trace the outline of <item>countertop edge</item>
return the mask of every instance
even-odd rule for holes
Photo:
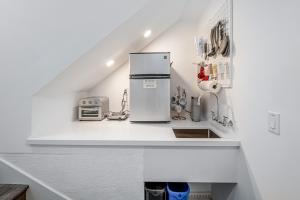
[[[236,139],[226,139],[209,141],[209,140],[194,141],[188,140],[190,141],[169,141],[137,140],[81,140],[55,139],[33,138],[27,138],[27,144],[34,146],[141,146],[148,147],[146,146],[153,147],[240,147],[240,140]]]

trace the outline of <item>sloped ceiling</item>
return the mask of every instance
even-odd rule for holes
[[[199,17],[204,12],[206,7],[209,3],[209,0],[151,0],[145,4],[145,6],[117,27],[104,38],[100,40],[96,45],[77,59],[64,71],[40,91],[37,95],[47,95],[54,96],[70,92],[82,91],[87,90],[109,75],[128,60],[128,53],[141,50],[166,30],[176,23],[179,19],[192,20],[199,19]],[[113,58],[116,62],[114,66],[109,68],[105,66],[106,61]],[[143,36],[144,31],[151,28],[152,32],[151,37],[146,39]],[[110,21],[110,17],[113,15],[117,15],[118,13],[113,12],[107,14],[107,21]]]
[[[149,0],[70,0],[26,0],[22,1],[16,0],[0,0],[0,22],[1,26],[0,39],[1,49],[0,47],[1,59],[0,58],[1,69],[0,78],[6,83],[8,87],[13,84],[20,88],[30,88],[30,93],[35,93],[57,76],[73,62],[90,49],[99,41],[106,37],[110,32],[118,27],[146,5]],[[18,84],[12,81],[15,76],[20,77]],[[109,16],[109,21],[106,17]]]
[[[189,0],[184,10],[181,18],[184,20],[195,21],[199,22],[202,18],[203,16],[207,14],[211,14],[211,7],[215,8],[215,4],[219,5],[222,0]]]

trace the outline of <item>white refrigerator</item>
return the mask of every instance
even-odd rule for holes
[[[170,52],[148,52],[146,53],[131,53],[129,58],[130,62],[130,118],[129,116],[131,122],[167,122],[171,120],[170,113]]]

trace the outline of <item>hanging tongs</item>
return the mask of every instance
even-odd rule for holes
[[[226,28],[226,22],[224,19],[221,23],[220,30],[220,42],[219,53],[224,57],[225,57],[229,56],[230,52],[230,39],[227,33]]]
[[[211,30],[210,36],[211,44],[211,50],[207,55],[208,57],[212,57],[216,55],[217,52],[215,44],[215,36],[216,26],[214,26]]]

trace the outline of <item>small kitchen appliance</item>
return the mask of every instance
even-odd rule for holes
[[[78,119],[81,121],[100,121],[102,120],[108,115],[109,111],[109,98],[107,97],[101,96],[103,97],[90,97],[84,98],[79,101],[78,115]]]
[[[118,112],[109,112],[108,116],[107,117],[108,120],[126,120],[128,118],[129,114],[129,112],[127,108],[128,96],[127,89],[125,89],[123,93],[123,95],[121,103],[121,110]]]
[[[170,121],[170,52],[144,52],[142,53],[131,53],[130,56],[130,118],[129,116],[131,122],[166,122]]]

